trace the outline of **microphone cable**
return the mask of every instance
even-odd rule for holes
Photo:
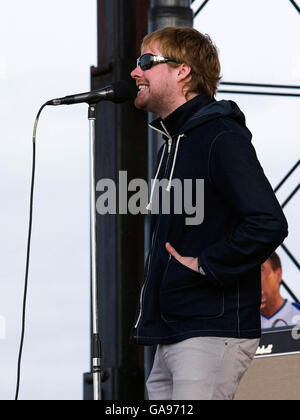
[[[32,230],[33,208],[33,202],[35,179],[36,145],[36,135],[38,123],[42,111],[50,102],[46,102],[40,109],[37,115],[34,126],[33,135],[32,142],[33,140],[33,149],[32,172],[31,184],[30,203],[29,226],[28,232],[27,251],[26,261],[25,280],[24,294],[23,299],[22,324],[22,328],[20,345],[19,352],[17,370],[17,381],[16,386],[15,401],[17,401],[19,396],[20,383],[21,373],[21,364],[25,333],[26,310],[26,306],[28,287],[29,261],[30,261],[31,236]]]

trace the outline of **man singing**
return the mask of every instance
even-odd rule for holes
[[[161,211],[151,215],[151,247],[147,261],[137,315],[132,332],[132,342],[143,345],[157,345],[154,365],[146,384],[150,400],[232,400],[243,375],[250,365],[258,346],[261,333],[260,315],[261,295],[261,279],[260,266],[282,242],[287,235],[287,221],[258,160],[251,141],[252,136],[245,123],[245,116],[234,102],[214,100],[220,78],[220,65],[217,50],[210,38],[193,29],[171,27],[152,33],[144,39],[136,68],[131,75],[135,80],[139,90],[135,103],[136,107],[160,116],[150,125],[153,130],[161,132],[165,141],[158,155],[158,161],[149,208],[152,209],[155,188],[160,180],[167,179],[167,192],[176,200],[172,180],[194,180],[193,187],[189,193],[191,202],[195,202],[197,180],[204,180],[204,221],[200,224],[188,224],[186,211],[178,214],[172,205],[168,215]]]

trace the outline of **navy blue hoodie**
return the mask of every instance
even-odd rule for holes
[[[151,247],[146,264],[140,300],[131,338],[134,343],[146,345],[175,343],[195,336],[206,336],[248,338],[259,338],[261,334],[260,308],[261,300],[261,279],[260,266],[284,240],[288,229],[286,219],[258,160],[252,142],[252,136],[245,124],[245,117],[233,101],[217,101],[201,94],[179,108],[164,120],[158,119],[149,126],[161,132],[166,142],[158,154],[157,180],[194,180],[190,198],[196,206],[196,180],[204,180],[204,202],[200,203],[204,210],[204,218],[199,225],[187,224],[188,213],[177,214],[172,204],[169,214],[164,214],[160,205],[158,214],[151,215]],[[169,255],[165,248],[166,241],[170,243],[181,256],[197,257],[203,274],[191,270]],[[172,197],[173,189],[168,188]]]

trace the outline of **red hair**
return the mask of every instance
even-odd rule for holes
[[[191,28],[168,27],[147,35],[144,39],[142,45],[142,50],[149,47],[156,45],[159,49],[163,56],[175,59],[177,63],[168,62],[168,65],[175,67],[183,63],[187,64],[191,69],[191,73],[185,87],[187,88],[186,97],[190,93],[203,93],[212,98],[216,94],[220,78],[221,68],[217,49],[210,37],[202,34],[196,30]]]

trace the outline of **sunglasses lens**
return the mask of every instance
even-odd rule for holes
[[[142,56],[141,56],[139,60],[139,64],[140,66],[143,71],[148,70],[152,67],[152,63],[151,56],[150,54],[146,54]]]

